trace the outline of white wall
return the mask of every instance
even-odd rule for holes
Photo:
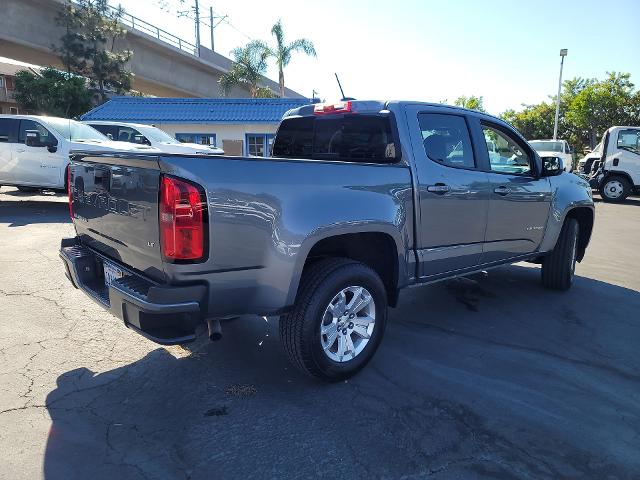
[[[242,140],[244,150],[246,153],[245,134],[275,134],[279,123],[268,124],[264,123],[256,124],[217,124],[213,123],[197,124],[188,123],[182,124],[155,123],[154,125],[173,136],[177,133],[215,133],[217,145],[221,147],[223,140]]]

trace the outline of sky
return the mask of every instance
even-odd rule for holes
[[[215,14],[229,16],[215,28],[215,51],[226,56],[234,47],[246,44],[250,38],[273,42],[270,28],[280,17],[288,41],[303,37],[312,40],[318,54],[317,58],[308,58],[302,53],[294,56],[285,73],[286,86],[310,98],[314,89],[320,98],[330,101],[341,98],[333,72],[338,73],[346,95],[360,99],[397,99],[453,103],[461,95],[483,96],[485,109],[494,114],[546,100],[557,92],[561,48],[568,48],[563,77],[603,78],[607,71],[629,72],[640,88],[640,0],[619,0],[607,3],[589,0],[484,1],[380,0],[289,0],[255,1],[233,0],[200,0],[202,45],[210,47],[209,7],[213,6]],[[126,11],[185,39],[193,41],[196,27],[191,19],[177,17],[175,8],[188,9],[196,0],[110,0],[113,5],[120,3]],[[277,70],[272,65],[266,75],[277,81]]]

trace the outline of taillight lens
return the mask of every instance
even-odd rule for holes
[[[67,187],[68,193],[69,211],[72,221],[74,217],[73,212],[73,194],[71,178],[71,166],[70,164],[67,168]]]
[[[161,177],[159,215],[161,249],[165,259],[171,261],[193,261],[200,260],[205,256],[206,242],[206,199],[203,191],[197,186],[184,180],[164,176]]]

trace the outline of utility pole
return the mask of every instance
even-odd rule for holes
[[[214,19],[213,8],[211,5],[209,9],[210,11],[210,30],[211,50],[214,51]]]
[[[196,45],[197,55],[200,56],[200,19],[199,4],[198,0],[195,0],[195,15],[196,37]]]
[[[553,140],[555,141],[557,138],[558,124],[559,118],[560,98],[562,81],[563,65],[564,59],[567,55],[568,51],[567,49],[561,49],[560,51],[561,61],[559,79],[557,97],[556,106],[554,127]]]

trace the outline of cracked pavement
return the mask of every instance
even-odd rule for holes
[[[495,269],[484,275],[403,291],[398,309],[392,309],[384,341],[370,366],[348,382],[328,385],[306,378],[289,366],[277,339],[277,319],[245,317],[223,323],[224,339],[216,344],[201,339],[188,348],[158,346],[131,332],[68,283],[57,253],[61,237],[74,235],[64,195],[27,195],[3,186],[0,197],[0,479],[113,479],[306,478],[312,477],[438,479],[477,478],[638,478],[640,471],[640,289],[638,243],[640,236],[640,200],[621,205],[597,204],[596,229],[584,263],[578,265],[575,286],[566,294],[546,291],[540,286],[538,266],[523,264]]]

